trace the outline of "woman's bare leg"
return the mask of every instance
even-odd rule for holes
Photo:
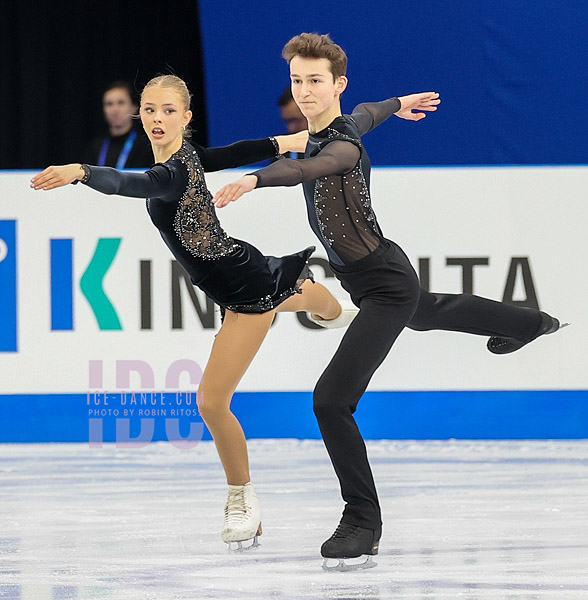
[[[307,279],[301,286],[302,293],[293,295],[276,307],[276,312],[293,312],[302,311],[315,314],[326,320],[335,319],[341,312],[341,307],[338,301],[325,286],[319,283],[314,283]]]
[[[245,437],[239,422],[230,410],[231,398],[238,384],[258,350],[270,327],[274,317],[274,312],[291,312],[302,311],[314,313],[325,319],[335,319],[341,312],[341,306],[335,297],[323,285],[306,280],[301,287],[302,293],[293,295],[278,306],[276,310],[260,314],[245,314],[226,311],[224,322],[215,339],[210,356],[199,387],[198,394],[199,411],[212,435],[229,484],[234,485],[242,485],[249,482],[249,467]]]
[[[231,398],[238,384],[258,350],[270,327],[274,317],[274,311],[258,314],[245,314],[226,311],[224,321],[215,339],[209,359],[198,390],[198,404],[200,413],[212,435],[229,484],[234,485],[242,485],[250,481],[247,449],[245,436],[239,422],[230,409]]]

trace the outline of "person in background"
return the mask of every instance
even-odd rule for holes
[[[308,125],[307,120],[294,100],[290,84],[283,91],[278,100],[278,104],[282,121],[285,123],[288,133],[293,134],[308,129]]]
[[[90,164],[113,167],[119,169],[149,167],[153,162],[153,156],[150,144],[135,117],[138,111],[138,105],[135,99],[132,85],[125,81],[116,81],[109,85],[104,92],[102,101],[104,116],[108,129],[104,135],[94,138],[87,148],[83,156],[83,161]]]
[[[294,134],[308,129],[308,124],[307,120],[294,100],[290,85],[288,85],[283,91],[278,100],[278,104],[282,121],[286,124],[287,133]],[[283,154],[284,158],[304,158],[304,153],[291,153]]]

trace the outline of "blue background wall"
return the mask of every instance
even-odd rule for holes
[[[359,102],[426,90],[440,91],[443,102],[440,111],[417,124],[396,120],[370,133],[366,146],[374,163],[391,165],[464,164],[585,164],[588,127],[584,100],[588,95],[587,43],[588,3],[584,0],[491,0],[449,1],[429,0],[409,4],[404,0],[369,1],[361,3],[303,0],[293,3],[277,3],[271,0],[200,2],[210,145],[219,145],[243,137],[259,137],[283,130],[275,100],[289,80],[287,66],[281,57],[281,48],[290,37],[303,31],[328,32],[349,54],[349,86],[343,97],[343,110],[348,112]]]

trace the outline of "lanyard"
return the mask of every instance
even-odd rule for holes
[[[133,146],[137,133],[136,129],[132,129],[128,135],[117,161],[116,168],[120,169],[124,168],[130,152]],[[100,152],[98,166],[104,166],[106,161],[106,157],[110,141],[108,137],[106,137],[103,142]]]

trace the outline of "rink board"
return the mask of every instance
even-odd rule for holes
[[[454,333],[405,331],[375,376],[359,412],[367,437],[514,437],[588,437],[586,413],[588,339],[584,301],[588,294],[585,272],[588,167],[375,168],[372,181],[373,204],[385,234],[401,244],[430,290],[457,294],[464,290],[495,299],[537,305],[574,325],[504,358],[488,354],[484,338]],[[159,398],[170,393],[181,397],[175,408],[187,408],[184,395],[194,393],[220,321],[218,313],[200,292],[192,293],[146,214],[143,200],[103,196],[83,186],[71,186],[51,192],[33,192],[27,185],[31,172],[0,172],[0,308],[0,417],[3,440],[87,440],[91,414],[81,414],[89,393],[95,396],[94,410],[106,410],[108,394],[152,394]],[[239,388],[235,405],[250,437],[317,437],[311,408],[311,391],[344,332],[312,329],[296,315],[280,314]],[[318,243],[308,226],[300,188],[260,189],[220,212],[222,223],[234,237],[248,239],[267,254],[282,255]],[[313,257],[315,277],[339,296],[344,293],[327,268],[325,252],[319,247]],[[233,179],[239,171],[207,175],[212,190]],[[177,413],[180,432],[194,417]],[[155,416],[153,440],[164,426]],[[107,440],[109,425],[105,421],[101,435]],[[130,422],[131,435],[141,424]]]
[[[588,391],[584,390],[546,391],[482,391],[366,392],[355,415],[365,439],[582,439],[588,437]],[[116,442],[121,446],[144,446],[151,442],[185,440],[192,447],[200,441],[212,439],[208,431],[197,415],[180,414],[173,401],[165,405],[135,407],[132,413],[118,401],[110,399],[107,412],[96,413],[88,406],[87,395],[0,395],[0,441],[8,442],[89,442],[96,448],[103,443]],[[320,439],[320,432],[312,411],[312,393],[306,392],[236,392],[231,405],[248,438],[277,438]],[[129,419],[128,436],[117,434],[117,422],[121,419]],[[179,425],[170,430],[166,426],[176,419]],[[90,421],[99,423],[98,431]]]

